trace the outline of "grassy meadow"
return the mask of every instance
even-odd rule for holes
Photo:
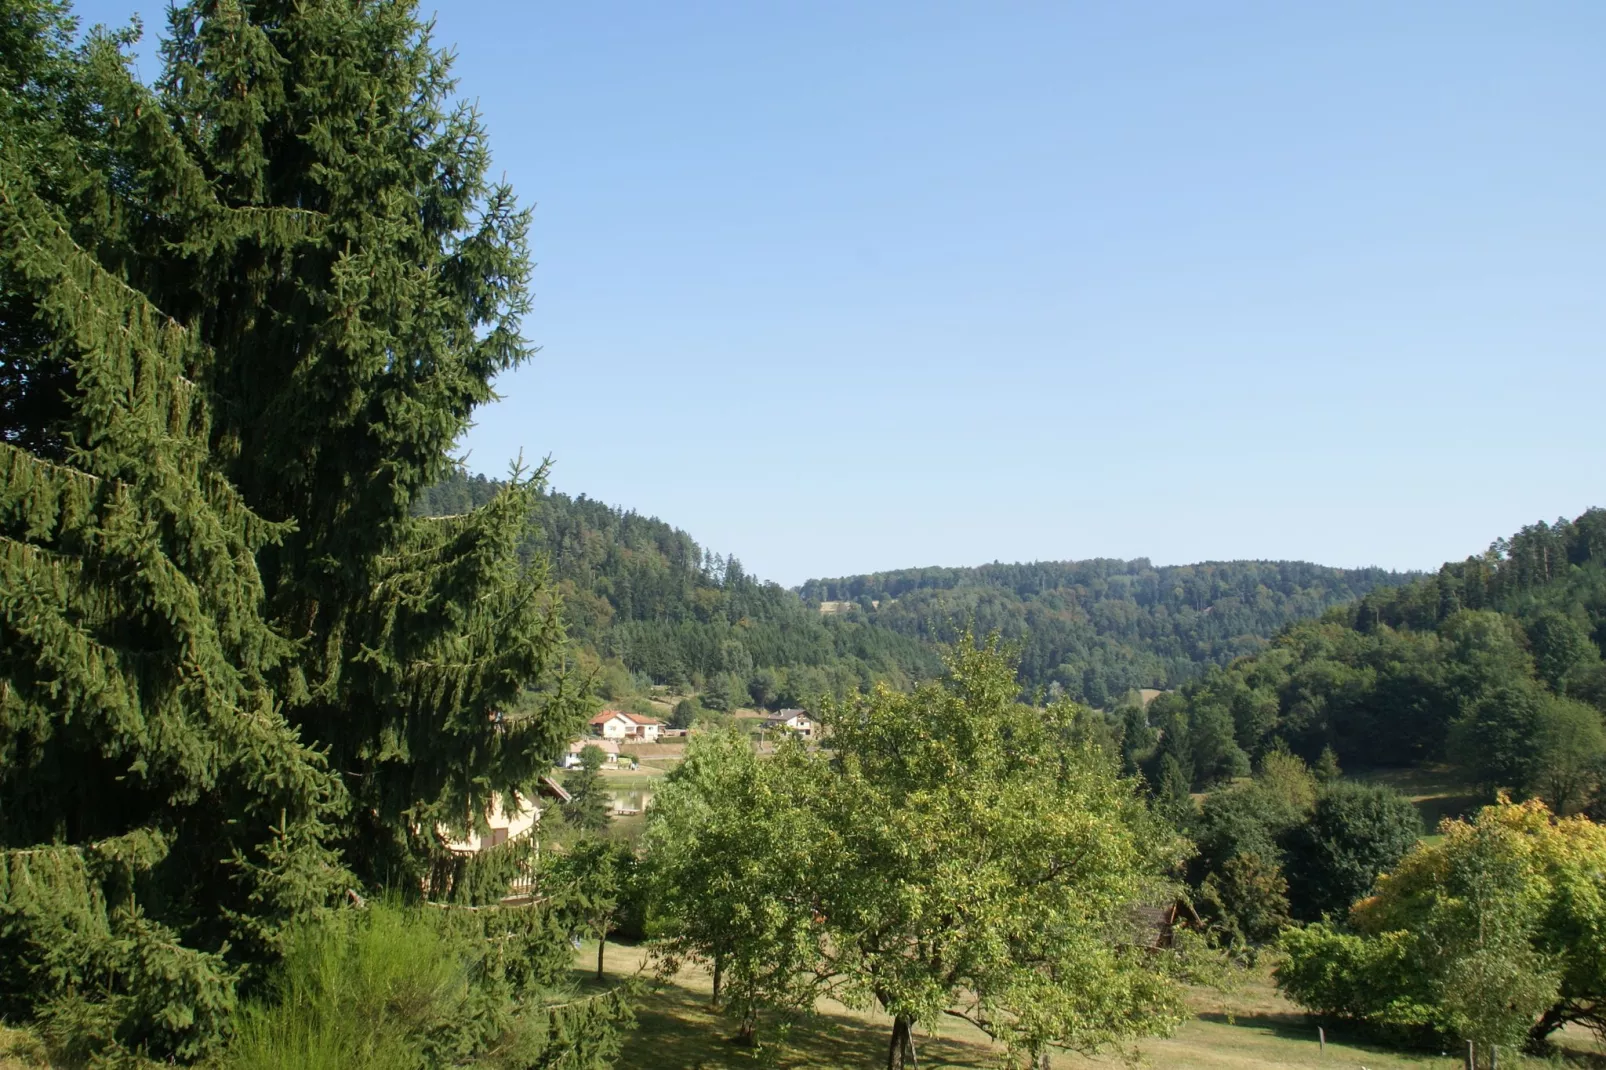
[[[617,1065],[623,1070],[711,1070],[765,1065],[790,1070],[863,1070],[884,1066],[890,1023],[885,1016],[822,1000],[812,1015],[788,1022],[768,1019],[759,1033],[764,1047],[757,1053],[729,1042],[735,1026],[708,1008],[711,985],[707,972],[693,968],[664,984],[650,981],[638,1009],[637,1022]],[[1314,1025],[1278,993],[1262,971],[1227,993],[1196,991],[1192,1001],[1196,1017],[1171,1037],[1148,1040],[1139,1046],[1140,1064],[1166,1070],[1280,1070],[1309,1067],[1313,1070],[1461,1070],[1465,1062],[1448,1054],[1392,1051],[1332,1028],[1323,1052]],[[920,1067],[996,1068],[1002,1051],[970,1024],[950,1018],[917,1039]],[[1568,1038],[1569,1056],[1563,1060],[1515,1059],[1500,1065],[1517,1070],[1562,1065],[1606,1067],[1606,1052],[1584,1036]],[[645,969],[643,949],[609,943],[606,970],[617,979]],[[1061,1054],[1052,1061],[1056,1070],[1088,1070],[1126,1066],[1119,1056],[1088,1058]],[[596,948],[592,942],[577,952],[577,979],[594,971]]]
[[[1426,839],[1435,841],[1439,838],[1438,827],[1443,819],[1469,817],[1490,800],[1466,779],[1465,773],[1448,766],[1431,765],[1418,767],[1368,770],[1347,775],[1346,779],[1387,786],[1401,793],[1415,805],[1422,819]]]

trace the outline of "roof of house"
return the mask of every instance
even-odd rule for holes
[[[561,803],[567,803],[571,801],[571,796],[562,786],[549,776],[541,776],[538,782],[537,791],[539,795],[554,799]]]
[[[765,716],[761,719],[768,724],[774,724],[783,723],[798,718],[811,722],[814,720],[804,710],[783,710],[775,714]]]
[[[590,720],[590,725],[601,725],[615,718],[623,718],[637,725],[645,726],[650,725],[659,725],[663,724],[662,720],[625,711],[611,710],[604,710]]]

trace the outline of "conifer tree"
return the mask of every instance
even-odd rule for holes
[[[271,962],[288,923],[323,907],[353,879],[420,891],[443,866],[443,833],[481,822],[493,795],[524,793],[576,725],[580,707],[561,675],[563,628],[541,565],[522,566],[516,551],[542,471],[520,475],[490,504],[462,516],[414,519],[412,500],[450,468],[449,450],[496,375],[530,355],[517,324],[526,307],[525,217],[506,188],[487,185],[485,137],[472,111],[452,104],[448,62],[406,2],[194,2],[173,10],[162,81],[153,92],[129,75],[118,36],[98,34],[77,50],[67,10],[51,0],[0,0],[0,653],[0,961],[0,1013],[39,1017],[89,1044],[194,1058],[223,1034],[236,983]],[[553,1043],[601,1053],[618,1000],[551,1018]],[[487,933],[510,874],[492,867],[476,896]],[[532,978],[561,974],[562,941],[546,939]]]
[[[519,478],[481,510],[450,518],[415,518],[411,504],[450,469],[449,452],[476,406],[494,398],[491,379],[531,355],[518,324],[528,305],[527,217],[507,186],[487,183],[489,148],[475,111],[453,99],[448,55],[433,44],[410,3],[196,0],[172,11],[163,88],[173,126],[232,212],[300,220],[296,239],[280,250],[252,240],[176,251],[152,275],[169,306],[181,308],[209,349],[205,379],[216,413],[211,442],[245,501],[267,518],[295,525],[260,557],[270,619],[300,650],[284,693],[289,720],[327,752],[355,801],[343,847],[360,876],[390,880],[420,871],[436,826],[477,821],[493,792],[508,796],[527,788],[577,726],[578,702],[558,675],[563,632],[542,567],[521,567],[516,553],[542,472]]]
[[[342,877],[324,840],[345,796],[323,760],[284,720],[273,686],[296,652],[260,615],[264,594],[255,559],[289,530],[254,513],[224,477],[209,447],[211,408],[193,376],[208,360],[204,341],[131,282],[127,258],[149,218],[192,213],[197,241],[253,232],[266,247],[283,220],[223,211],[183,159],[148,93],[128,75],[115,38],[97,35],[80,51],[68,51],[73,25],[59,5],[34,0],[5,4],[0,164],[0,388],[6,419],[0,444],[0,962],[0,1014],[40,1015],[65,1037],[192,1057],[216,1037],[232,1003],[234,960],[265,955],[282,923],[326,900]]]

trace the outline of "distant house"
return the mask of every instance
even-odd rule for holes
[[[575,741],[570,744],[567,752],[559,764],[566,769],[578,768],[581,764],[581,753],[587,746],[599,748],[604,754],[604,766],[614,766],[619,760],[619,745],[616,740],[605,738],[589,738]]]
[[[817,724],[803,709],[784,709],[773,715],[762,718],[761,723],[765,730],[786,729],[806,740],[811,740],[815,737]]]
[[[663,726],[662,720],[623,711],[605,710],[591,719],[590,726],[593,735],[602,739],[636,743],[650,743],[656,741]]]
[[[537,783],[534,796],[530,798],[518,793],[509,799],[498,793],[493,794],[485,816],[488,828],[483,837],[477,829],[471,829],[464,838],[447,841],[447,848],[453,852],[472,853],[496,846],[530,832],[540,820],[544,809],[555,803],[559,804],[569,801],[570,795],[551,777],[540,777]]]

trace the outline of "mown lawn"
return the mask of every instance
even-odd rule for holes
[[[650,983],[639,1009],[637,1027],[629,1038],[618,1066],[623,1070],[710,1070],[768,1065],[789,1070],[829,1070],[883,1067],[890,1024],[884,1016],[823,1001],[814,1014],[792,1022],[766,1021],[759,1035],[766,1049],[756,1053],[729,1043],[735,1024],[708,1010],[710,983],[705,971],[689,969],[669,984]],[[1183,1026],[1174,1037],[1146,1041],[1139,1047],[1144,1065],[1167,1070],[1278,1070],[1309,1067],[1313,1070],[1461,1070],[1464,1061],[1449,1054],[1396,1052],[1330,1029],[1325,1054],[1320,1050],[1314,1025],[1276,992],[1265,975],[1256,975],[1228,994],[1197,992],[1192,1003],[1197,1018]],[[998,1068],[1001,1051],[967,1023],[949,1019],[917,1039],[921,1067]],[[616,978],[636,973],[645,958],[641,949],[609,944],[607,971]],[[1085,1058],[1059,1055],[1052,1064],[1060,1070],[1116,1070],[1126,1064],[1118,1057]],[[1578,1065],[1606,1067],[1606,1056],[1583,1054],[1597,1049],[1584,1038],[1576,1038]],[[1502,1059],[1501,1066],[1519,1070],[1555,1065],[1540,1059]],[[595,966],[595,947],[581,949],[577,961]]]

